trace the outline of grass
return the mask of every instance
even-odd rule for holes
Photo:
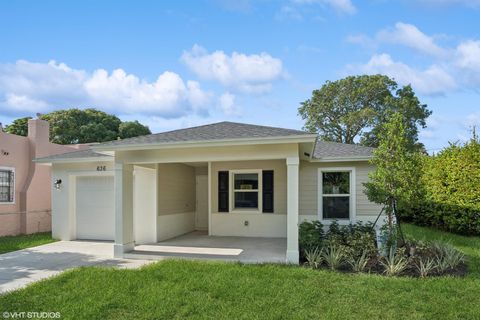
[[[138,270],[126,270],[90,267],[69,271],[57,277],[36,283],[26,288],[0,297],[0,312],[41,311],[61,312],[62,319],[178,319],[188,318],[201,319],[207,318],[232,319],[478,319],[480,312],[480,278],[478,272],[479,238],[466,238],[408,225],[404,227],[407,234],[426,239],[446,238],[469,256],[472,273],[466,278],[443,277],[422,279],[399,277],[390,278],[377,275],[339,273],[330,271],[277,265],[245,265],[229,263],[169,260],[150,265]]]
[[[0,237],[0,254],[23,249],[53,242],[56,240],[52,239],[51,232],[45,232],[43,233],[38,233],[26,235],[8,236]]]

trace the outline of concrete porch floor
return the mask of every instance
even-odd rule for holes
[[[181,236],[153,244],[135,246],[134,250],[125,254],[123,258],[130,259],[143,259],[160,260],[170,258],[211,259],[216,260],[235,261],[247,263],[286,263],[286,238],[280,238],[240,237],[210,236],[205,232],[199,231],[195,231]]]

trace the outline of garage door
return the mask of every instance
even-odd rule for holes
[[[114,219],[114,177],[110,176],[99,176],[95,177],[77,177],[76,194],[76,227],[77,239],[106,240],[114,240],[114,232],[115,228]]]

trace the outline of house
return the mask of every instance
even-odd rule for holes
[[[47,121],[32,118],[28,123],[28,135],[25,137],[4,132],[0,124],[0,236],[23,234],[28,234],[38,232],[49,231],[51,227],[51,203],[50,172],[50,168],[36,164],[32,160],[39,157],[45,157],[50,155],[74,151],[87,146],[68,146],[60,145],[49,142],[49,125]]]
[[[52,224],[53,236],[64,240],[77,239],[115,240],[114,255],[120,257],[133,250],[136,245],[162,241],[196,230],[204,230],[210,236],[223,236],[281,238],[286,239],[286,261],[298,264],[298,225],[301,221],[318,219],[327,224],[335,219],[342,223],[375,220],[381,207],[369,201],[363,192],[363,182],[367,181],[369,172],[374,168],[368,163],[374,149],[360,146],[319,141],[316,135],[296,130],[228,122],[211,124],[99,144],[90,149],[38,159],[39,163],[51,164],[53,173],[52,212]]]

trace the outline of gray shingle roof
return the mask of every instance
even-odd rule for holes
[[[53,160],[64,160],[85,159],[91,158],[94,159],[98,159],[107,157],[111,157],[113,160],[113,157],[107,154],[94,151],[91,149],[87,149],[83,150],[75,151],[59,154],[53,155],[46,157],[36,159],[36,161],[41,162],[47,162]]]
[[[219,140],[226,140],[256,138],[265,138],[282,137],[298,135],[310,135],[310,133],[304,131],[265,126],[238,123],[225,121],[206,125],[153,134],[149,135],[101,143],[96,147],[105,147],[129,145],[142,144],[154,144],[186,142],[193,142]]]
[[[142,144],[156,144],[182,142],[193,142],[223,140],[231,140],[245,138],[270,138],[305,135],[306,136],[311,136],[311,134],[306,132],[297,130],[263,126],[229,122],[222,122],[212,124],[144,136],[120,140],[111,141],[96,145],[102,147]],[[372,157],[374,148],[366,147],[357,145],[332,142],[327,142],[317,139],[313,154],[313,159],[327,159],[356,158],[360,159]],[[95,151],[91,149],[87,149],[54,155],[47,157],[36,159],[38,162],[61,161],[73,161],[79,159],[86,159],[99,160],[102,158],[113,158],[111,155]]]
[[[351,144],[346,144],[334,142],[328,142],[322,141],[318,139],[314,151],[313,158],[317,159],[334,158],[360,158],[364,157],[367,158],[372,156],[375,148],[362,146]]]

